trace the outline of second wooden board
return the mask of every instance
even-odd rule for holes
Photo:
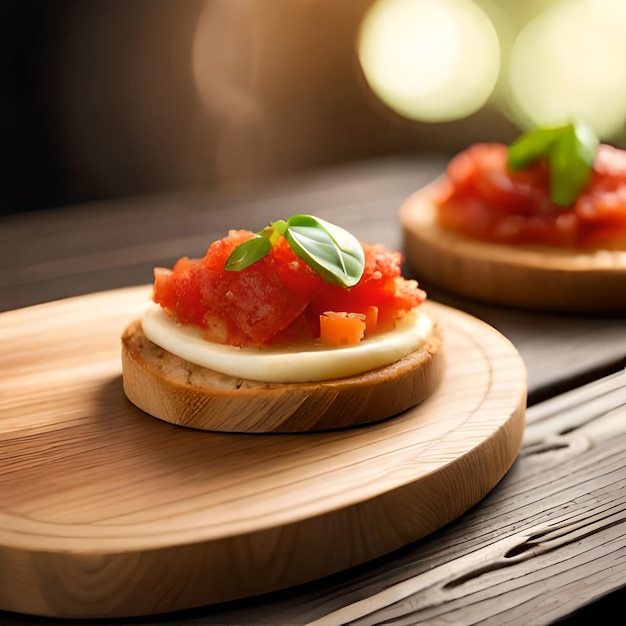
[[[396,417],[364,427],[329,432],[298,434],[228,434],[190,430],[152,418],[132,405],[124,396],[121,379],[120,334],[147,302],[150,286],[89,295],[0,314],[0,381],[0,609],[58,617],[111,617],[155,614],[255,595],[313,580],[373,559],[424,537],[461,515],[489,492],[509,469],[521,445],[526,401],[526,370],[517,350],[500,333],[471,316],[432,302],[425,305],[441,326],[444,344],[445,374],[437,391],[420,405]]]

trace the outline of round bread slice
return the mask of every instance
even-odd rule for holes
[[[492,304],[505,305],[534,310],[572,312],[599,312],[612,313],[626,311],[626,251],[616,250],[585,251],[543,246],[521,246],[498,244],[474,240],[459,234],[439,228],[436,223],[436,206],[434,201],[439,179],[405,199],[399,210],[399,219],[403,230],[405,255],[409,266],[424,282],[429,281],[453,293]]]
[[[178,425],[196,429],[226,432],[264,433],[275,432],[289,433],[318,431],[357,426],[382,420],[398,414],[420,403],[433,393],[441,380],[444,366],[440,335],[435,324],[430,334],[419,349],[390,365],[355,376],[327,381],[306,383],[266,383],[236,378],[188,362],[156,345],[146,337],[139,318],[127,327],[122,336],[122,358],[123,388],[128,399],[139,408],[157,418]]]

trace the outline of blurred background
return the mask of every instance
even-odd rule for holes
[[[353,160],[427,151],[451,154],[476,141],[508,141],[536,123],[559,123],[574,116],[586,119],[607,142],[626,148],[626,2],[620,0],[89,0],[0,0],[2,91],[0,110],[0,211],[5,214],[106,199],[179,190],[249,186],[270,179]]]

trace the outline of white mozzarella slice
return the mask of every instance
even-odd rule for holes
[[[392,331],[366,338],[356,345],[341,347],[332,347],[318,342],[289,346],[284,345],[258,348],[242,348],[212,343],[203,338],[201,329],[191,325],[178,324],[157,304],[150,306],[142,320],[144,334],[155,344],[187,361],[237,378],[276,383],[295,383],[327,380],[357,375],[395,362],[420,347],[432,330],[433,321],[425,314],[414,309],[402,319]]]

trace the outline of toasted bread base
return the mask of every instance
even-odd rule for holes
[[[487,303],[535,310],[569,312],[603,312],[612,313],[626,311],[626,251],[614,250],[589,251],[554,248],[546,246],[514,246],[473,240],[437,226],[434,198],[439,181],[437,180],[407,198],[398,211],[403,231],[405,252],[408,265],[424,282],[429,281],[453,293]]]
[[[145,336],[138,318],[127,327],[122,336],[122,356],[123,388],[128,399],[140,409],[157,418],[178,425],[196,429],[225,432],[265,433],[274,432],[291,433],[330,430],[361,425],[382,420],[398,414],[420,403],[433,393],[442,378],[444,366],[440,335],[435,327],[420,349],[391,365],[356,376],[320,382],[277,384],[239,379],[192,364],[160,348]]]

